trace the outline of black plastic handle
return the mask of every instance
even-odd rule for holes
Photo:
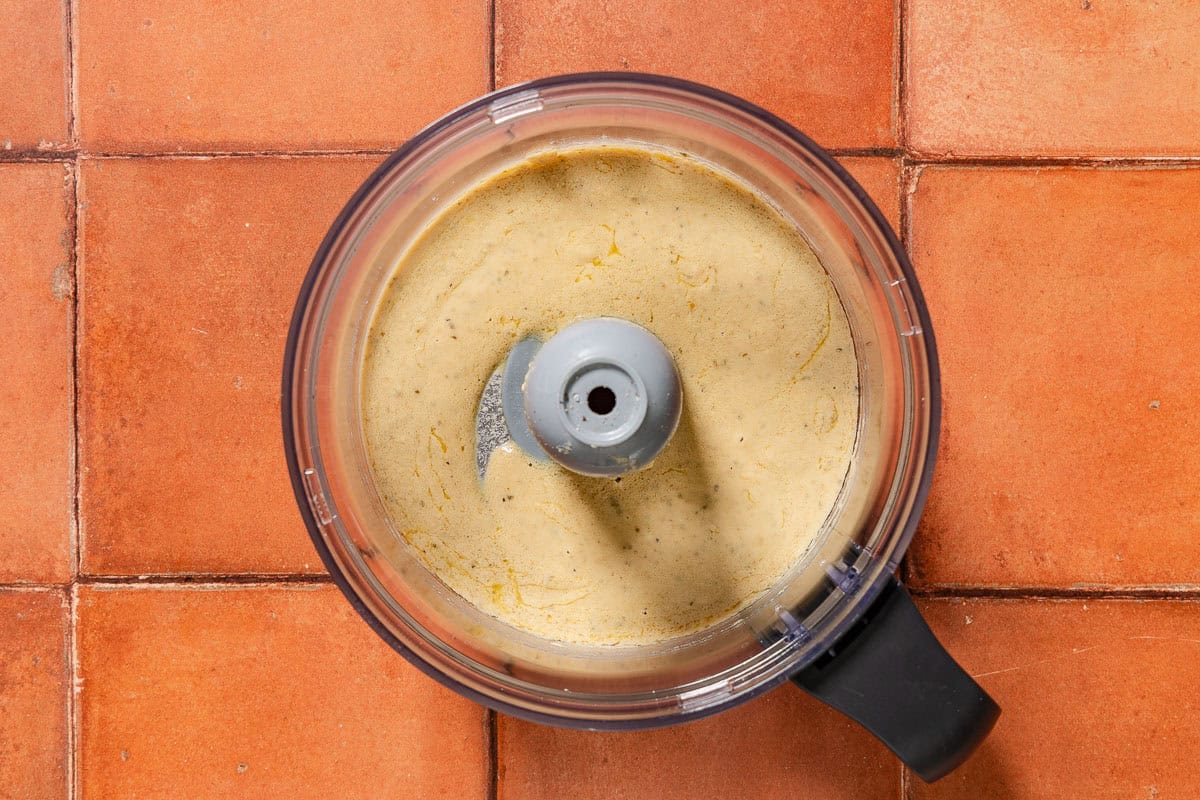
[[[1001,711],[996,703],[945,651],[925,622],[906,589],[895,578],[856,625],[817,661],[791,678],[797,685],[864,726],[886,745],[925,782],[933,782],[952,771],[976,749],[994,725]]]

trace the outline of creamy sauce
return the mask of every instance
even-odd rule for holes
[[[440,579],[477,609],[547,639],[586,644],[644,644],[696,631],[737,611],[762,594],[804,555],[819,534],[847,473],[858,414],[857,368],[848,323],[830,281],[805,241],[757,195],[688,157],[621,147],[593,147],[538,156],[477,185],[443,213],[402,258],[373,320],[363,366],[363,412],[366,443],[374,475],[396,530]],[[575,320],[608,314],[634,321],[654,332],[674,354],[684,387],[682,423],[667,448],[651,466],[618,480],[586,478],[529,457],[510,443],[493,454],[482,484],[476,473],[474,421],[483,386],[515,342],[531,335],[546,339]]]

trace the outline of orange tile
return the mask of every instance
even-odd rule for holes
[[[496,67],[498,84],[504,85],[550,74],[591,70],[632,70],[672,75],[710,84],[760,104],[791,121],[828,148],[893,146],[895,142],[893,113],[894,3],[889,0],[824,0],[799,4],[778,0],[736,9],[718,0],[616,0],[602,4],[578,0],[496,0]]]
[[[68,724],[67,698],[70,684],[67,656],[67,598],[59,591],[33,590],[2,590],[0,594],[0,797],[24,800],[48,800],[67,796]]]
[[[582,732],[540,726],[499,716],[499,800],[548,800],[567,797],[577,800],[621,798],[753,798],[763,800],[803,797],[809,800],[895,800],[899,794],[899,764],[886,749],[862,729],[793,686],[784,685],[766,696],[711,718],[676,727],[646,732]]]
[[[1200,85],[1200,5],[1187,2],[1147,3],[1136,0],[1065,0],[1055,3],[1032,3],[1021,0],[974,0],[949,3],[942,0],[909,0],[906,23],[906,83],[908,139],[912,148],[927,154],[1040,156],[1200,154]]]
[[[148,0],[138,3],[136,14],[124,1],[100,0],[78,4],[80,137],[91,151],[142,151],[373,148],[391,148],[437,116],[486,91],[488,83],[489,22],[487,0],[371,0],[355,3],[295,0],[271,3],[197,5],[183,0]]]
[[[848,157],[839,160],[878,206],[883,214],[894,230],[899,231],[900,206],[899,163],[896,159],[869,157]]]
[[[0,521],[0,582],[64,582],[70,579],[72,564],[70,533],[72,510],[72,416],[71,412],[72,340],[71,325],[73,282],[70,252],[73,199],[70,167],[61,163],[0,164],[0,249],[4,254],[3,279],[0,284],[0,360],[4,365],[4,383],[0,395],[0,464],[6,465],[0,476]]]
[[[321,798],[441,797],[468,800],[485,798],[488,767],[484,709],[427,679],[376,637],[334,587],[232,587],[218,588],[81,588],[78,631],[81,676],[79,761],[81,798]]]
[[[913,250],[917,271],[929,302],[943,367],[945,413],[942,446],[928,509],[912,555],[916,578],[928,583],[1064,587],[1076,585],[1200,585],[1200,425],[1200,305],[1196,302],[1200,273],[1200,169],[1135,170],[930,168],[920,174],[913,213]]]
[[[913,778],[909,785],[912,800],[977,800],[982,797],[1018,800],[1121,798],[1184,800],[1200,796],[1200,771],[1195,768],[1200,745],[1200,606],[1195,602],[1143,602],[957,601],[941,600],[922,603],[928,620],[942,641],[1000,704],[1003,716],[980,750],[956,771],[930,787]]]
[[[7,0],[4,11],[4,24],[0,26],[0,90],[0,151],[30,151],[62,149],[69,146],[67,88],[67,49],[64,10],[66,4],[59,0]]]
[[[82,173],[82,341],[80,389],[81,503],[83,569],[89,573],[277,572],[322,570],[296,510],[283,455],[279,426],[279,383],[283,347],[296,294],[316,247],[341,206],[374,165],[374,159],[221,159],[85,160]]]

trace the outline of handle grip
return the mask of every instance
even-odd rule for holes
[[[811,694],[858,722],[882,741],[925,782],[934,782],[964,762],[988,734],[1001,713],[997,704],[945,651],[925,622],[906,589],[894,578],[856,626],[815,662],[791,678],[794,682]]]

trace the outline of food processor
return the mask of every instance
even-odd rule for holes
[[[937,446],[940,404],[936,351],[926,306],[903,248],[871,200],[836,161],[790,124],[737,97],[678,79],[630,73],[590,73],[542,79],[497,91],[445,115],[392,154],[350,199],[321,244],[299,294],[283,364],[282,415],[285,449],[299,508],[324,563],[353,606],[382,638],[430,677],[498,711],[542,723],[596,730],[628,730],[675,724],[720,712],[790,680],[867,727],[923,780],[934,781],[965,760],[999,717],[999,707],[941,648],[894,574],[925,504]],[[393,279],[403,282],[402,259],[429,226],[471,188],[534,155],[599,143],[625,144],[684,154],[738,181],[767,202],[805,240],[828,276],[849,323],[858,370],[858,416],[849,468],[815,543],[766,591],[705,628],[665,640],[624,645],[592,645],[538,636],[481,611],[447,586],[400,534],[379,492],[364,438],[362,383],[364,353],[374,314]],[[522,338],[480,381],[480,395],[463,399],[475,412],[475,446],[445,456],[468,460],[483,482],[495,449],[514,446],[551,469],[567,470],[585,480],[612,480],[646,467],[670,444],[685,406],[678,366],[651,329],[614,315],[574,320],[547,338]]]

